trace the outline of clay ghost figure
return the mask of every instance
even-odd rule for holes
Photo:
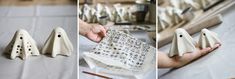
[[[181,29],[183,28],[180,28],[176,29],[172,42],[172,44],[169,55],[171,57],[176,55],[181,56],[183,56],[184,53],[193,52],[196,50],[196,46],[195,48],[196,43],[193,39],[186,31],[187,30]]]
[[[213,32],[206,29],[202,29],[201,32],[200,37],[198,43],[199,41],[199,47],[202,48],[212,47],[216,44],[220,44],[221,42],[218,38],[217,34]]]
[[[40,55],[40,54],[36,45],[36,43],[26,30],[21,29],[17,31],[16,32],[13,38],[6,48],[5,52],[10,53],[10,58],[12,59],[16,59],[14,58],[19,57],[23,59],[27,59],[30,55]]]
[[[73,46],[68,37],[66,33],[62,28],[58,27],[54,29],[44,45],[44,47],[42,49],[42,54],[49,53],[50,53],[52,57],[56,57],[57,54],[63,55],[70,56],[73,50]]]

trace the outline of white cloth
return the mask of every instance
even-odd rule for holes
[[[70,5],[64,6],[60,5],[54,6],[44,6],[39,5],[35,6],[1,6],[0,9],[0,53],[3,54],[4,49],[11,40],[16,30],[21,29],[21,28],[27,30],[32,37],[36,42],[39,50],[40,50],[53,29],[59,26],[63,28],[67,31],[67,33],[71,40],[75,49],[76,47],[77,48],[76,42],[77,40],[77,30],[76,26],[77,26],[76,10],[77,10],[76,5]],[[76,53],[76,48],[74,51],[70,57],[60,56],[55,57],[57,58],[52,58],[49,56],[44,55],[36,56],[30,56],[28,59],[24,60],[17,58],[14,60],[9,59],[5,56],[4,55],[0,55],[0,75],[1,79],[76,79],[77,77],[77,70]]]

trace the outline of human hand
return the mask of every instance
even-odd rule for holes
[[[88,24],[84,30],[82,31],[85,33],[81,34],[86,37],[92,41],[96,42],[100,42],[102,39],[102,38],[106,36],[106,31],[105,27],[102,26],[98,24]]]
[[[209,47],[202,49],[197,48],[197,51],[196,51],[192,53],[186,53],[182,56],[181,57],[177,56],[176,56],[172,58],[174,62],[173,66],[174,68],[178,68],[184,66],[197,59],[211,52],[221,46],[219,45],[221,44],[216,44],[215,46],[211,48],[212,47]]]

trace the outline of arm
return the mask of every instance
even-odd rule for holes
[[[102,39],[106,34],[106,30],[103,26],[96,24],[89,24],[79,19],[79,34],[80,34],[95,42],[100,42]]]
[[[181,67],[188,64],[193,61],[201,57],[202,56],[206,55],[207,54],[220,46],[220,44],[216,44],[213,48],[207,47],[209,48],[201,49],[201,51],[198,47],[197,50],[198,51],[191,53],[186,53],[181,57],[176,57],[178,56],[172,57],[173,58],[168,57],[168,55],[162,52],[158,52],[158,68],[176,68]]]

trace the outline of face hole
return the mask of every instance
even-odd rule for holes
[[[31,51],[31,49],[27,49],[30,51]]]
[[[16,53],[19,53],[17,50]]]
[[[20,39],[23,39],[23,37],[20,37]]]
[[[180,35],[181,38],[183,35]]]
[[[22,51],[22,49],[19,50]]]
[[[207,36],[205,35],[207,34],[203,33],[204,36]]]
[[[62,35],[58,35],[59,39],[61,36]]]
[[[17,45],[17,47],[20,47],[20,45]]]
[[[33,54],[33,52],[30,53]]]

